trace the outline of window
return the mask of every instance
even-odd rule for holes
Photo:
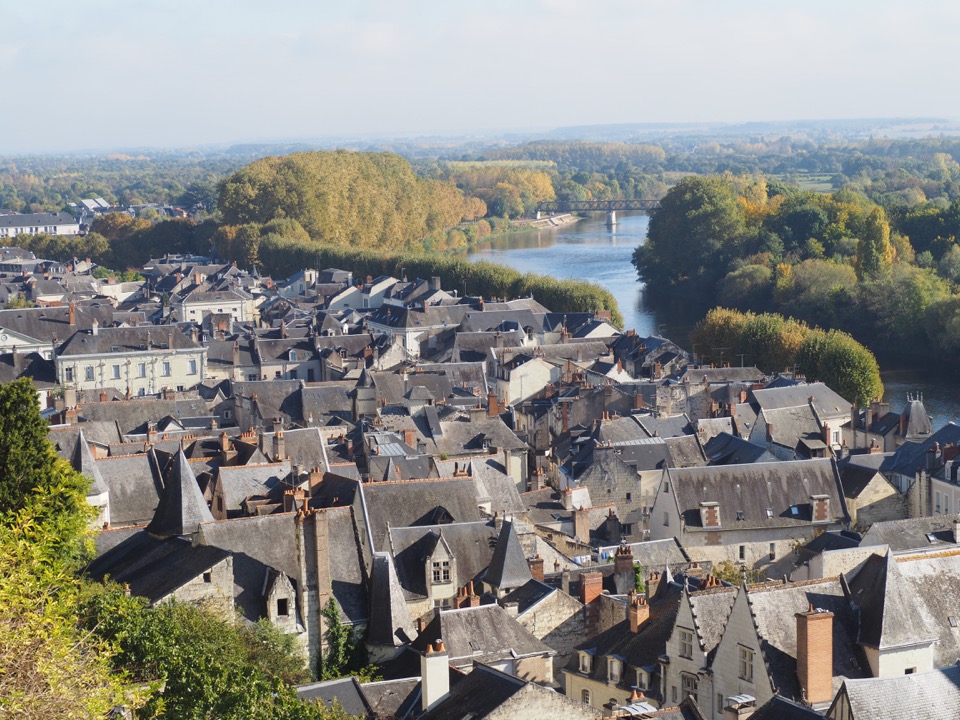
[[[671,686],[671,700],[675,705],[678,701],[678,694],[677,687],[675,686]]]
[[[669,525],[669,514],[666,510],[663,515],[663,525],[668,527]]]
[[[693,675],[684,674],[681,676],[683,697],[692,696],[695,702],[697,699],[698,681],[697,677]]]
[[[112,367],[112,379],[120,379],[121,375],[121,370],[120,365],[114,364]]]
[[[665,493],[669,493],[669,483],[668,479],[663,481],[664,491]]]
[[[581,693],[581,699],[583,704],[590,705],[591,695],[589,689],[583,689]]]
[[[139,378],[146,378],[146,363],[138,363],[137,373]]]
[[[212,583],[212,573],[211,571],[207,571],[203,573],[203,582],[206,583]]]
[[[445,560],[443,561],[436,561],[432,563],[432,575],[434,583],[442,583],[450,582],[451,578],[450,571],[450,565],[449,561]]]
[[[744,515],[744,511],[741,510],[736,512],[736,520],[739,521],[743,521],[745,516]]]
[[[906,668],[904,672],[907,675],[916,673],[917,668],[915,667],[911,667],[913,668]]]
[[[941,511],[941,494],[938,490],[935,493],[935,506],[934,511],[939,514]]]
[[[277,600],[277,615],[285,617],[289,615],[288,600],[287,598],[282,598]]]
[[[85,380],[90,381],[94,381],[94,367],[89,366],[85,368]]]
[[[142,388],[142,387],[138,389],[138,396],[144,396],[145,394],[145,388]]]
[[[171,376],[171,365],[169,361],[163,361],[162,366],[162,375],[166,377]]]
[[[73,382],[74,378],[74,369],[71,367],[67,367],[65,370],[65,382]]]
[[[632,498],[632,493],[628,492],[626,494],[626,500],[627,502],[631,502]]]
[[[588,675],[591,671],[591,655],[586,652],[581,652],[579,659],[580,672]]]
[[[190,359],[188,362],[188,374],[192,375],[196,375],[198,366],[197,365],[197,361],[194,359]]]
[[[745,545],[739,545],[739,549],[738,554],[740,562],[741,561],[745,561]]]
[[[739,655],[738,674],[739,678],[748,682],[753,682],[754,657],[754,653],[751,649],[740,646],[738,649]]]
[[[222,513],[223,509],[223,499],[220,495],[216,498],[217,502],[217,511]]]
[[[834,444],[839,444],[839,443],[840,437],[839,439],[840,434],[839,431],[833,431],[833,436],[832,434]]]
[[[722,693],[717,693],[716,706],[716,710],[718,713],[722,710],[724,705]]]
[[[614,658],[608,658],[608,681],[614,683],[619,683],[621,678],[621,665],[620,661]]]
[[[275,379],[277,379],[281,378],[282,374],[282,372],[280,371],[275,371]]]
[[[689,630],[680,628],[679,631],[679,637],[680,647],[679,652],[680,656],[688,659],[692,659],[693,645],[693,633]]]

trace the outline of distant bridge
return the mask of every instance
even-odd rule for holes
[[[647,200],[554,200],[540,202],[536,207],[536,218],[540,219],[543,213],[550,214],[576,212],[606,212],[608,216],[608,225],[615,225],[617,221],[616,216],[617,211],[637,210],[649,211],[657,205],[657,201]]]

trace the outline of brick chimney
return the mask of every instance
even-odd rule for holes
[[[323,482],[323,471],[318,467],[313,467],[308,474],[308,485],[311,495],[317,487]]]
[[[495,392],[490,392],[488,395],[488,417],[497,417],[500,413],[500,408],[498,398]]]
[[[539,581],[543,582],[544,578],[544,561],[539,552],[535,557],[529,558],[527,560],[532,578]]]
[[[617,575],[629,573],[633,574],[634,567],[632,551],[629,545],[622,545],[616,550],[614,561],[614,568]]]
[[[69,325],[72,327],[76,325],[76,306],[74,302],[70,302],[68,308]]]
[[[816,610],[811,603],[806,612],[794,614],[797,620],[797,672],[804,698],[809,704],[826,703],[832,701],[833,651],[832,628],[834,615],[830,612]]]
[[[650,611],[646,598],[639,596],[633,596],[628,611],[628,618],[630,625],[630,629],[632,633],[637,633],[642,625],[649,619]]]
[[[580,578],[580,600],[585,606],[596,600],[602,594],[603,576],[600,572],[595,571],[581,573]]]
[[[106,391],[105,390],[101,390],[99,394],[99,402],[101,403],[105,403],[109,401],[109,397]]]
[[[282,429],[274,433],[273,442],[273,460],[276,462],[282,461],[286,457],[285,446],[285,440]]]
[[[404,429],[403,432],[404,443],[408,446],[412,448],[416,448],[416,431],[412,429]]]

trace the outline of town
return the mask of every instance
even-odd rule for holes
[[[375,681],[349,677],[300,685],[296,693],[365,718],[646,718],[730,720],[887,718],[904,706],[960,708],[960,621],[953,604],[960,590],[960,425],[934,426],[919,395],[857,407],[826,385],[792,371],[769,376],[756,368],[706,365],[676,342],[616,327],[608,312],[556,313],[533,298],[469,296],[434,277],[355,277],[348,268],[306,268],[287,278],[262,277],[229,259],[176,255],[153,258],[131,283],[101,274],[87,257],[54,263],[13,246],[0,249],[0,383],[30,378],[57,453],[91,481],[87,500],[97,511],[96,557],[85,572],[95,580],[112,580],[151,603],[202,603],[252,624],[265,619],[293,638],[308,668],[325,656],[331,623],[347,626],[378,670]],[[3,216],[0,237],[78,231],[69,215]]]

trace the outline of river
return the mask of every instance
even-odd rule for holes
[[[639,283],[631,260],[634,249],[645,240],[649,217],[642,214],[618,214],[619,223],[613,228],[606,227],[605,214],[596,214],[580,222],[554,229],[515,232],[476,246],[468,259],[496,262],[523,272],[533,272],[561,278],[574,278],[595,282],[607,288],[617,299],[627,328],[633,328],[642,336],[661,334],[690,349],[689,333],[700,317],[700,310],[676,302],[667,307],[652,307],[646,300],[643,286]],[[960,423],[960,379],[953,377],[936,377],[922,369],[882,369],[886,400],[898,411],[903,409],[908,393],[922,394],[925,405],[933,419],[935,428],[949,421]]]

